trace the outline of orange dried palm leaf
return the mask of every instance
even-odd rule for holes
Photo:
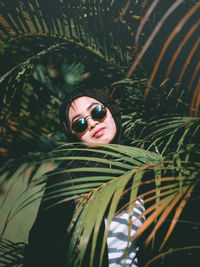
[[[189,84],[189,88],[191,88],[194,81],[198,72],[199,72],[200,68],[200,62],[199,60],[198,64],[197,64],[193,74],[191,80]]]
[[[169,16],[178,6],[184,2],[183,0],[177,0],[167,11],[165,14],[158,23],[149,37],[145,43],[141,51],[136,58],[133,63],[128,72],[126,76],[127,78],[131,78],[130,77],[134,71],[141,60],[143,56],[147,50],[150,45],[151,45],[153,40],[158,33],[160,29],[166,20]]]
[[[163,57],[168,47],[172,41],[178,33],[179,32],[180,32],[184,25],[197,10],[199,7],[200,9],[200,2],[199,2],[195,4],[186,14],[176,26],[169,36],[164,45],[161,51],[157,60],[154,68],[151,74],[147,87],[146,87],[144,95],[147,96],[152,83],[155,77],[157,71],[159,67]]]
[[[185,37],[178,47],[171,60],[166,73],[165,78],[166,80],[169,77],[170,73],[175,62],[180,53],[181,53],[182,49],[186,43],[189,39],[199,26],[200,24],[200,18],[197,22],[197,23],[194,24],[186,35]]]
[[[194,116],[197,117],[198,116],[198,112],[200,103],[200,77],[199,80],[195,89],[195,91],[199,92],[197,94],[197,98],[194,112]]]
[[[189,184],[187,188],[189,190],[186,193],[184,197],[177,208],[174,216],[167,233],[159,249],[160,250],[162,249],[168,239],[174,228],[182,212],[182,211],[186,204],[188,200],[191,196],[191,193],[194,187],[194,185],[189,188]]]
[[[196,246],[190,246],[178,248],[173,249],[169,249],[168,251],[163,252],[158,255],[154,257],[146,263],[143,267],[147,267],[151,265],[150,264],[154,262],[158,259],[162,257],[164,257],[169,254],[180,251],[190,250],[195,249],[200,249],[200,246],[198,245]]]
[[[196,88],[195,88],[193,96],[190,107],[190,116],[192,116],[197,113],[195,110],[195,106],[194,108],[195,104],[195,100],[198,98],[200,83],[200,79],[199,77],[197,84]],[[196,102],[197,104],[197,101]]]
[[[161,200],[157,203],[156,203],[148,208],[143,214],[143,215],[149,213],[149,210],[154,210],[154,211],[147,219],[137,231],[135,235],[131,238],[133,239],[137,238],[140,235],[155,221],[162,212],[167,206],[170,202],[173,197],[171,195]]]
[[[146,22],[147,22],[153,11],[156,7],[156,6],[160,0],[154,0],[143,17],[142,17],[139,27],[138,27],[135,39],[135,42],[138,43],[139,39],[139,37]]]
[[[188,67],[191,60],[197,50],[197,49],[200,44],[200,36],[195,43],[188,56],[189,57],[187,57],[182,69],[180,74],[178,78],[177,88],[177,90],[180,85],[183,78],[185,72],[187,68]]]
[[[124,19],[123,18],[126,14],[131,3],[131,0],[128,0],[126,4],[122,10],[120,14],[120,19]]]
[[[157,231],[161,226],[173,209],[177,203],[183,195],[185,190],[181,190],[183,191],[181,192],[174,196],[174,197],[171,202],[166,208],[160,217],[151,233],[145,242],[147,246],[151,240],[154,236]]]
[[[158,194],[160,195],[155,195],[144,200],[144,203],[147,203],[164,196],[170,194],[172,194],[174,190],[175,191],[179,190],[179,184],[177,183],[178,184],[173,184],[161,187],[162,188],[159,188],[160,191],[165,190],[166,190],[165,192]],[[153,189],[145,193],[140,196],[133,199],[121,207],[115,214],[116,215],[123,211],[124,210],[131,204],[133,203],[140,197],[144,198],[145,197],[152,194],[153,193],[154,193],[159,190],[157,189]],[[167,189],[169,190],[171,191],[167,191]]]

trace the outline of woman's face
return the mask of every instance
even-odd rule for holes
[[[87,115],[91,115],[91,111],[98,105],[103,103],[93,98],[85,96],[84,96],[77,98],[73,101],[72,102],[69,109],[69,114],[70,128],[72,129],[72,123],[79,119],[80,118],[86,118],[88,126],[84,131],[80,133],[76,133],[76,132],[72,130],[72,132],[81,141],[88,144],[86,145],[89,147],[94,147],[101,143],[103,144],[107,144],[111,142],[114,138],[116,134],[116,125],[111,113],[107,107],[107,112],[104,118],[100,120],[94,120],[92,117]]]

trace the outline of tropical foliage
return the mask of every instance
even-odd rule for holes
[[[68,143],[59,124],[59,106],[65,94],[77,86],[89,86],[102,88],[116,100],[121,110],[128,146],[110,145],[104,147],[101,158],[91,158],[90,152],[85,160],[101,161],[108,167],[102,168],[102,182],[91,183],[91,177],[84,177],[82,187],[75,185],[64,192],[56,192],[64,195],[66,201],[75,198],[79,200],[79,205],[68,231],[77,220],[76,229],[72,238],[71,248],[81,251],[75,261],[77,267],[81,261],[88,241],[92,236],[91,265],[101,220],[108,205],[108,223],[117,211],[117,204],[121,196],[130,193],[129,200],[124,207],[131,211],[141,189],[147,208],[144,215],[148,218],[137,234],[143,233],[145,245],[152,244],[151,254],[144,259],[146,266],[155,264],[169,266],[178,266],[175,261],[194,263],[200,248],[199,239],[200,218],[198,214],[199,194],[199,143],[200,123],[199,119],[200,87],[199,70],[200,22],[199,18],[200,2],[196,0],[172,0],[168,1],[156,0],[133,1],[99,0],[53,0],[50,5],[48,0],[0,0],[0,47],[1,63],[0,70],[1,98],[1,144],[2,208],[8,201],[3,192],[4,184],[14,177],[19,168],[26,170],[31,166],[27,187],[30,190],[44,181],[44,177],[34,178],[41,163],[50,162],[57,164],[69,157],[82,159],[79,154],[80,148]],[[3,267],[12,262],[19,266],[22,258],[23,246],[20,242],[15,251],[15,244],[4,240],[0,249]],[[114,173],[108,170],[110,162],[105,159],[106,154],[124,160],[113,163],[116,168]],[[39,196],[35,193],[32,199],[28,198],[20,203],[15,211],[19,212]],[[102,249],[102,256],[105,247],[107,232],[106,228]],[[80,237],[85,243],[80,242],[78,246],[74,247]],[[100,205],[103,196],[105,205]]]

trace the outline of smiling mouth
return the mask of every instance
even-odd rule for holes
[[[103,135],[105,128],[102,128],[98,130],[93,134],[93,137],[99,137]]]

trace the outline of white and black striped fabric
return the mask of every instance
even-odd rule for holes
[[[135,206],[130,216],[130,211],[124,211],[113,217],[110,225],[107,239],[108,253],[109,267],[134,267],[138,266],[137,260],[136,253],[138,249],[137,245],[136,240],[128,241],[129,238],[134,236],[137,230],[142,224],[145,220],[144,216],[138,219],[138,218],[145,209],[144,208],[143,200],[141,198],[135,202]],[[131,222],[131,231],[129,236],[128,232],[128,226]],[[105,220],[105,224],[107,225],[107,220]]]

